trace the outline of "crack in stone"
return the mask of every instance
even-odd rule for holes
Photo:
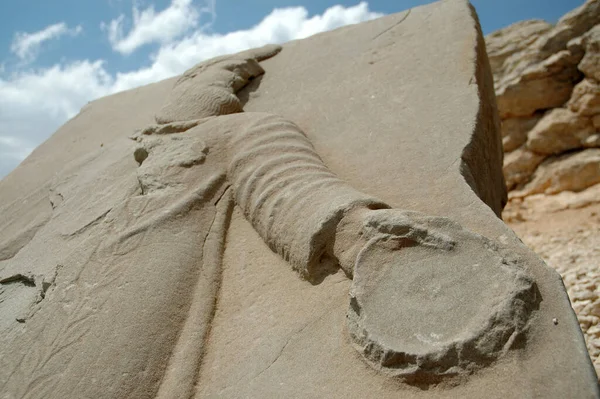
[[[381,32],[372,38],[372,40],[374,40],[393,29],[405,21],[410,14],[412,9],[408,9],[405,16],[402,18],[397,22],[391,26],[385,29]]]

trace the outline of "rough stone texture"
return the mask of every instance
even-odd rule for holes
[[[600,22],[600,8],[598,0],[588,0],[581,6],[562,17],[554,27],[547,26],[541,21],[536,20],[519,22],[486,36],[490,58],[496,62],[491,63],[493,71],[499,110],[502,118],[531,115],[534,111],[561,106],[569,99],[570,92],[580,76],[576,67],[583,57],[582,44],[577,45],[575,40]],[[528,37],[519,44],[508,44],[520,37]]]
[[[156,121],[160,124],[193,120],[211,116],[232,114],[242,111],[243,105],[235,94],[252,79],[262,75],[264,71],[258,62],[277,54],[282,48],[277,45],[268,45],[261,48],[250,50],[230,56],[222,56],[204,62],[185,72],[176,82],[166,102],[156,116]]]
[[[589,148],[600,147],[600,134],[594,134],[587,138],[583,143],[584,147]]]
[[[533,194],[522,198],[512,197],[503,212],[503,219],[508,222],[516,222],[528,220],[533,220],[544,214],[550,214],[571,209],[580,209],[600,203],[600,184],[596,184],[580,192],[564,191],[554,195],[538,194]]]
[[[538,166],[547,157],[544,155],[535,153],[527,149],[525,145],[510,153],[505,155],[504,160],[503,172],[505,177],[507,188],[511,190],[521,184],[527,182]]]
[[[510,72],[504,69],[506,59],[515,54],[524,50],[538,40],[539,36],[551,30],[554,25],[542,20],[527,20],[513,24],[508,27],[501,29],[486,36],[486,48],[489,55],[489,62],[495,77],[501,77]]]
[[[595,79],[596,81],[600,81],[600,26],[596,26],[583,36],[583,43],[585,47],[585,54],[578,67],[587,77]]]
[[[509,192],[509,203],[502,216],[519,235],[523,241],[542,256],[548,264],[561,273],[586,338],[587,346],[597,370],[600,370],[600,315],[598,303],[600,280],[595,270],[600,259],[597,240],[599,221],[597,214],[599,197],[600,164],[593,150],[580,151],[585,148],[600,147],[600,94],[598,82],[600,15],[600,1],[588,0],[581,6],[566,15],[553,27],[536,20],[521,22],[486,36],[491,58],[502,62],[491,63],[500,105],[514,106],[531,101],[530,85],[524,77],[529,71],[538,67],[553,57],[569,57],[573,62],[579,60],[577,66],[583,79],[574,86],[571,93],[560,92],[560,98],[556,98],[556,82],[547,85],[545,94],[556,99],[556,104],[569,97],[565,105],[547,111],[541,121],[524,132],[517,130],[518,122],[527,120],[525,115],[522,119],[509,118],[502,121],[503,126],[511,127],[511,133],[504,136],[505,171],[508,188],[516,191]],[[523,92],[523,99],[509,102],[501,100],[507,90],[518,94]],[[527,37],[518,44],[510,43],[509,38]],[[541,163],[543,154],[560,154]],[[515,151],[515,147],[524,141],[528,144]],[[533,150],[539,152],[539,156],[534,156]]]
[[[600,85],[594,80],[586,78],[576,85],[573,91],[570,99],[568,103],[568,108],[584,116],[591,116],[600,114]]]
[[[503,139],[503,147],[505,152],[511,152],[518,148],[526,142],[528,133],[537,123],[541,118],[543,116],[538,114],[530,117],[503,119],[501,126],[501,131]]]
[[[448,219],[392,210],[371,211],[364,221],[362,236],[366,243],[357,256],[350,295],[351,305],[348,315],[351,335],[359,349],[376,368],[390,368],[392,375],[417,375],[430,378],[459,374],[465,369],[475,369],[486,365],[507,352],[518,340],[524,338],[530,313],[539,305],[534,283],[524,272],[522,260],[510,253],[497,247],[492,241],[467,231]]]
[[[492,78],[478,21],[466,1],[446,1],[284,45],[279,53],[264,48],[206,62],[180,77],[97,100],[70,121],[0,183],[0,330],[0,390],[8,397],[333,397],[598,397],[596,378],[582,335],[559,276],[524,246],[499,217],[507,196],[501,169],[502,152]],[[440,314],[447,299],[467,307],[455,306],[457,320],[425,318],[416,326],[423,333],[449,330],[443,342],[463,350],[455,355],[435,342],[420,342],[417,363],[397,356],[374,368],[370,348],[385,347],[389,354],[414,353],[395,316],[399,305],[411,304],[410,318]],[[419,280],[419,269],[401,270],[403,259],[426,265],[441,301],[420,301],[407,283]],[[369,279],[367,265],[386,256],[390,262],[377,264],[399,282]],[[374,231],[388,236],[391,247],[363,242]],[[366,321],[353,318],[352,296],[365,308]],[[412,368],[403,379],[393,378],[400,367]],[[451,261],[439,268],[426,259]],[[390,342],[375,334],[386,328]],[[476,264],[483,272],[469,273]]]
[[[591,119],[586,117],[583,117],[567,109],[561,108],[556,108],[545,115],[528,134],[527,144],[527,148],[534,152],[545,155],[558,154],[571,150],[583,147],[586,141],[595,131]]]
[[[569,98],[574,85],[580,78],[580,73],[577,68],[578,58],[565,49],[538,63],[526,68],[523,72],[511,81],[497,87],[497,97],[500,116],[506,118],[532,115],[535,111],[562,106]]]
[[[520,190],[510,193],[515,197],[521,197],[529,195],[541,193],[550,194],[556,194],[562,191],[580,191],[600,182],[600,149],[596,148],[581,151],[574,154],[566,154],[556,157],[548,158],[536,171],[529,182]]]
[[[520,199],[514,199],[509,202],[503,213],[504,218],[526,244],[542,256],[549,266],[554,267],[561,274],[585,337],[588,350],[594,362],[596,370],[600,373],[600,274],[597,269],[600,259],[600,183],[578,193],[566,191],[556,195],[537,194]]]
[[[556,164],[551,162],[540,163],[543,158],[531,154],[558,155],[570,152],[573,156],[579,149],[600,147],[600,91],[597,72],[600,50],[600,0],[588,0],[584,4],[565,15],[554,27],[538,20],[523,21],[488,35],[486,39],[491,60],[497,60],[492,65],[503,129],[503,145],[505,153],[505,177],[509,189],[521,189],[539,167],[539,176],[557,172],[556,167],[567,163]],[[537,123],[529,123],[541,114],[543,118]],[[513,39],[528,37],[518,43],[512,43]],[[542,171],[552,164],[552,171]]]
[[[591,29],[596,25],[600,23],[600,3],[596,0],[586,0],[583,4],[561,17],[554,28],[540,40],[539,47],[543,55],[551,54],[561,50],[572,39],[580,36]]]
[[[491,59],[497,59],[497,53],[501,55],[506,47],[512,47],[504,42],[510,42],[514,38],[528,36],[527,40],[521,40],[520,51],[515,51],[505,58],[501,66],[496,63],[491,63],[497,92],[502,92],[506,87],[514,84],[525,71],[532,66],[539,64],[554,54],[567,49],[571,52],[574,57],[580,59],[583,55],[581,48],[577,46],[576,39],[600,23],[600,3],[596,0],[587,0],[584,4],[565,15],[551,28],[536,20],[532,22],[522,21],[502,29],[487,36],[486,41],[491,40],[488,50]]]

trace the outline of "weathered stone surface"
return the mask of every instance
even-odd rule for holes
[[[584,147],[589,148],[600,147],[600,134],[593,134],[586,139],[583,144]]]
[[[600,0],[588,0],[582,5],[567,14],[554,26],[538,20],[523,21],[486,36],[494,76],[499,112],[503,122],[503,145],[506,153],[513,152],[526,142],[528,149],[543,155],[558,154],[575,149],[597,147],[599,139],[596,135],[600,123],[596,116],[600,111],[600,97],[597,72],[600,30]],[[505,164],[506,178],[510,190],[527,180],[539,162],[523,151],[510,156]],[[545,112],[545,116],[534,128],[528,126],[528,118]]]
[[[261,49],[206,62],[175,79],[97,100],[67,124],[0,183],[0,249],[5,258],[0,264],[0,375],[3,393],[17,397],[175,397],[429,397],[586,397],[599,395],[595,377],[579,327],[559,277],[517,239],[498,217],[507,197],[501,169],[502,151],[490,69],[477,19],[466,1],[446,1],[284,45],[279,54]],[[419,315],[441,315],[446,300],[454,300],[457,319],[425,317],[415,327],[426,336],[449,329],[442,342],[464,350],[454,356],[435,342],[419,342],[417,363],[397,357],[389,364],[369,365],[373,352],[365,349],[358,355],[354,346],[383,344],[390,353],[415,353],[396,317],[400,306],[415,321]],[[420,301],[409,281],[437,283],[439,301]],[[391,262],[377,265],[399,282],[369,279],[368,263],[384,257]],[[352,293],[364,308],[367,320],[352,319]],[[404,270],[404,258],[436,275],[419,277],[420,269]],[[388,235],[375,246],[363,241],[372,233]],[[404,379],[391,378],[405,366]],[[474,259],[483,272],[473,273]]]
[[[600,310],[597,292],[598,280],[597,265],[600,258],[597,239],[600,222],[598,215],[600,183],[582,191],[568,191],[569,187],[585,186],[590,183],[576,183],[581,178],[590,182],[597,181],[591,163],[579,171],[566,161],[571,156],[581,156],[573,149],[600,147],[600,113],[598,86],[598,70],[599,58],[598,34],[600,25],[600,2],[591,0],[564,16],[555,27],[544,29],[541,21],[526,21],[492,34],[485,39],[493,51],[498,51],[501,57],[503,47],[520,49],[501,59],[502,63],[491,63],[497,88],[502,89],[518,81],[528,68],[533,68],[553,55],[567,50],[574,61],[579,59],[578,68],[586,78],[575,85],[567,104],[561,106],[569,109],[572,113],[562,109],[548,110],[544,121],[530,133],[530,143],[540,151],[562,154],[560,164],[554,156],[540,166],[532,182],[525,187],[534,191],[525,190],[522,184],[510,186],[521,190],[509,192],[509,201],[503,213],[504,220],[509,222],[522,239],[562,275],[585,336],[588,349],[598,372],[600,368]],[[501,42],[506,36],[520,37],[519,29],[525,32],[528,26],[540,26],[539,33],[530,27],[531,36],[522,41],[523,45]],[[503,137],[506,153],[522,142],[523,135]],[[551,185],[550,194],[532,194],[536,189],[535,185]],[[511,156],[508,163],[518,166],[518,158]],[[546,181],[540,178],[545,175]]]
[[[600,271],[598,267],[600,260],[600,183],[583,191],[575,193],[566,191],[555,195],[538,194],[509,202],[504,213],[523,215],[519,220],[513,220],[510,225],[524,242],[542,256],[548,265],[558,270],[562,277],[586,340],[587,347],[598,374],[600,374],[600,294],[597,289],[600,284]]]
[[[583,36],[583,42],[585,46],[585,54],[578,67],[586,76],[595,79],[596,81],[600,81],[600,25],[597,25]]]
[[[546,36],[542,37],[538,44],[542,55],[552,54],[564,49],[568,42],[574,38],[580,36],[594,27],[595,25],[600,24],[600,2],[597,0],[588,0],[582,5],[574,9],[560,18],[555,27]]]
[[[505,82],[497,88],[498,109],[502,118],[533,115],[534,111],[563,106],[568,100],[575,84],[580,78],[580,73],[577,69],[578,58],[574,56],[567,50],[563,50],[549,57],[538,64],[534,64],[523,71],[520,75],[513,79]]]
[[[511,152],[518,148],[526,142],[528,133],[537,123],[541,119],[542,115],[538,114],[531,117],[515,118],[504,119],[501,124],[501,131],[503,139],[503,147],[505,152]]]
[[[264,71],[258,62],[277,54],[281,50],[281,46],[275,45],[268,45],[261,48],[249,50],[232,56],[222,56],[204,62],[185,72],[176,82],[167,100],[160,111],[156,116],[156,121],[160,124],[193,120],[211,116],[232,114],[242,111],[243,106],[236,93],[247,84],[250,80],[263,74]]]
[[[600,85],[596,81],[589,79],[584,79],[575,86],[567,106],[573,111],[586,116],[592,116],[600,113]]]
[[[560,193],[548,195],[543,193],[535,194],[522,198],[516,197],[510,201],[503,213],[504,220],[509,221],[516,221],[519,217],[523,220],[533,220],[540,219],[541,215],[559,212],[564,210],[585,208],[595,204],[600,204],[600,184],[596,184],[588,188],[578,192],[570,191],[561,191]],[[520,215],[518,216],[515,208],[518,208]]]
[[[523,146],[518,149],[504,156],[504,162],[503,171],[508,189],[510,190],[523,183],[527,182],[538,166],[547,156],[529,151],[526,146]]]
[[[518,22],[507,27],[494,32],[486,36],[486,48],[494,77],[498,80],[511,71],[504,69],[506,59],[514,54],[524,50],[538,40],[539,36],[551,30],[554,25],[542,20],[527,20]]]
[[[585,46],[583,40],[583,36],[580,36],[570,40],[567,44],[567,50],[576,58],[581,60],[583,57],[585,53]]]
[[[578,114],[564,108],[556,108],[546,114],[529,133],[527,143],[528,149],[537,153],[546,155],[555,154],[559,154],[566,151],[583,147],[587,139],[594,134],[595,130],[590,118]]]
[[[567,14],[552,28],[541,21],[536,20],[520,22],[486,36],[489,47],[491,63],[496,87],[499,111],[502,118],[531,115],[534,111],[562,106],[568,99],[573,86],[580,78],[575,65],[579,63],[584,55],[585,42],[580,37],[600,22],[600,3],[596,0],[588,0],[581,6]],[[522,37],[528,37],[517,44],[512,42]]]
[[[351,305],[348,316],[351,335],[359,349],[376,368],[389,368],[392,375],[419,375],[434,378],[439,376],[460,374],[464,369],[473,370],[486,365],[505,353],[523,336],[527,328],[529,315],[541,298],[537,297],[533,282],[525,273],[519,258],[499,248],[490,240],[467,231],[448,219],[394,210],[369,211],[364,220],[362,237],[365,242],[356,260],[351,291]]]
[[[596,148],[591,148],[579,152],[573,155],[567,154],[556,157],[549,158],[538,167],[530,182],[524,186],[522,190],[510,194],[514,197],[522,197],[538,193],[555,194],[564,191],[580,191],[592,186],[600,182],[600,149]]]

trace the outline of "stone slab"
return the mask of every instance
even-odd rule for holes
[[[294,122],[304,132],[327,167],[351,186],[392,206],[447,218],[517,254],[536,284],[541,301],[532,315],[526,341],[486,367],[471,374],[438,381],[404,381],[370,366],[355,349],[345,321],[352,281],[340,271],[317,282],[303,281],[287,262],[272,252],[238,206],[233,207],[222,171],[224,155],[217,142],[233,124],[201,124],[180,136],[185,140],[210,125],[213,133],[187,147],[169,147],[171,137],[139,139],[166,101],[177,78],[94,101],[0,182],[0,299],[1,341],[0,372],[1,390],[15,397],[191,397],[598,397],[596,377],[560,277],[527,248],[498,217],[507,198],[502,173],[502,151],[491,75],[477,18],[467,1],[445,1],[284,45],[280,53],[259,63],[265,73],[236,93],[245,112],[270,112]],[[178,165],[181,175],[169,175],[180,153],[195,164]],[[133,156],[140,142],[153,152],[148,159]],[[171,187],[155,175],[186,184]],[[144,192],[145,187],[163,194],[155,197]]]

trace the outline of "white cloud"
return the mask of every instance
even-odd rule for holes
[[[250,29],[231,32],[226,34],[207,34],[200,30],[194,32],[175,42],[163,44],[153,56],[153,62],[150,67],[131,72],[117,74],[114,88],[117,92],[179,74],[199,62],[219,55],[237,52],[270,43],[282,43],[292,40],[305,38],[314,34],[379,17],[383,14],[370,11],[366,2],[362,2],[352,7],[335,6],[328,9],[322,14],[308,18],[308,11],[303,7],[295,7],[279,9],[275,9],[258,24]]]
[[[38,145],[69,118],[75,115],[89,100],[108,94],[113,80],[104,69],[102,61],[91,62],[79,61],[64,66],[58,65],[39,71],[30,71],[13,75],[7,80],[0,79],[0,178],[7,173],[21,161]]]
[[[63,22],[61,22],[47,27],[39,31],[31,33],[21,32],[17,32],[14,37],[11,47],[11,51],[16,55],[24,62],[32,62],[37,56],[43,43],[67,34],[72,36],[76,36],[81,33],[83,29],[80,25],[71,29]]]
[[[168,43],[197,27],[202,14],[210,14],[214,20],[215,14],[215,5],[214,0],[207,1],[203,7],[198,8],[193,5],[192,0],[173,0],[169,7],[157,13],[152,5],[142,11],[134,5],[132,12],[133,16],[133,26],[127,34],[123,33],[125,21],[125,17],[122,13],[118,18],[111,20],[108,24],[102,23],[101,28],[108,32],[108,37],[113,49],[123,54],[130,54],[143,45],[154,43]]]
[[[89,101],[102,96],[164,79],[181,73],[200,61],[223,54],[236,52],[270,43],[280,43],[309,36],[316,33],[382,16],[370,11],[366,1],[352,7],[335,6],[318,15],[309,18],[306,9],[302,7],[275,9],[257,25],[249,29],[223,34],[207,34],[199,28],[176,41],[163,43],[158,51],[152,55],[150,66],[133,71],[110,74],[101,60],[95,61],[83,60],[66,64],[59,64],[47,69],[22,71],[7,78],[0,77],[0,178],[7,173],[34,148],[68,119],[72,117]]]

